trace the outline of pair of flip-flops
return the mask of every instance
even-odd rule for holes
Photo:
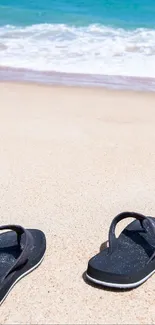
[[[125,212],[115,217],[110,227],[109,234],[109,247],[107,247],[89,261],[86,275],[89,280],[101,285],[112,287],[125,289],[137,287],[148,279],[155,271],[155,218],[147,217],[137,213]],[[11,231],[2,233],[0,236],[0,304],[2,303],[16,282],[36,268],[42,262],[46,248],[46,239],[44,234],[42,231],[35,229],[24,229],[23,227],[14,225],[0,227],[0,230],[13,230]],[[115,235],[115,229],[118,222],[129,217],[135,218],[138,220],[132,222],[123,230],[117,239]]]

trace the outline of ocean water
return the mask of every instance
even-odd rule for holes
[[[36,0],[0,0],[0,67],[6,67],[39,71],[75,74],[118,76],[155,78],[155,0],[132,0],[128,1],[122,0]]]

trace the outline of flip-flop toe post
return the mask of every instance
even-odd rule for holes
[[[140,285],[148,279],[155,271],[155,218],[145,216],[141,214],[132,212],[124,212],[115,217],[111,224],[109,232],[109,246],[89,260],[86,275],[89,280],[97,284],[109,287],[127,289],[134,288]],[[115,229],[118,222],[129,217],[135,218],[136,220],[130,223],[121,233],[117,239],[115,235]]]
[[[44,234],[42,231],[35,229],[24,229],[23,227],[16,225],[7,225],[0,227],[0,231],[9,230],[12,231],[2,232],[0,235],[0,304],[2,303],[14,285],[23,277],[35,269],[42,261],[45,253],[46,247],[46,239]]]

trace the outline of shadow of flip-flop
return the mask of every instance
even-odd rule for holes
[[[109,247],[109,241],[108,240],[104,242],[100,245],[100,252],[106,248]]]

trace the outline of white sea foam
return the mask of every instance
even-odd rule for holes
[[[22,27],[6,26],[0,27],[0,66],[4,66],[22,68],[26,68],[43,71],[52,71],[96,74],[134,76],[147,77],[155,77],[155,30],[139,29],[131,31],[126,31],[122,29],[116,29],[100,25],[91,25],[87,27],[73,27],[61,24],[41,24],[27,27]]]

